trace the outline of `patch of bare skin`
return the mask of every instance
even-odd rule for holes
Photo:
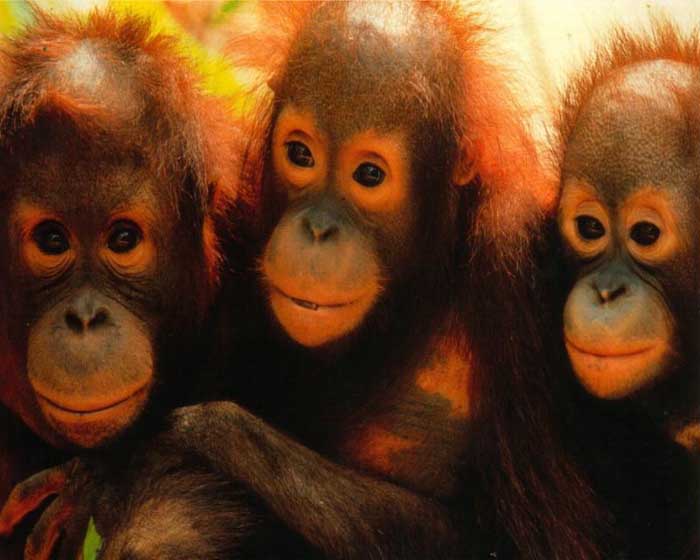
[[[397,2],[361,2],[354,5],[349,6],[347,19],[352,23],[358,25],[369,25],[377,28],[387,35],[398,38],[404,37],[410,33],[414,25],[416,15],[412,4]]]
[[[685,425],[673,435],[675,441],[690,451],[695,453],[700,452],[700,421]]]
[[[466,422],[469,416],[469,365],[462,352],[448,339],[436,342],[434,354],[417,372],[411,384],[405,386],[393,399],[391,406],[377,415],[374,420],[352,434],[343,447],[357,464],[365,468],[401,480],[419,483],[423,472],[416,472],[416,464],[427,465],[444,460],[451,461],[453,452],[464,442],[454,436],[462,431],[456,427]],[[434,418],[428,431],[409,420],[414,416],[423,418],[427,415]],[[452,481],[444,480],[446,486]],[[436,443],[440,449],[435,449]]]
[[[107,55],[96,40],[85,39],[78,44],[74,50],[56,63],[54,71],[59,82],[63,84],[66,89],[81,98],[87,98],[102,107],[108,106],[122,114],[136,116],[141,106],[140,95],[130,87],[131,79],[129,65],[124,64],[120,65],[118,61],[106,59]]]
[[[414,448],[418,445],[416,441],[395,434],[392,430],[377,424],[370,424],[360,431],[358,435],[350,442],[348,446],[355,461],[364,467],[388,475],[398,475],[399,468],[393,457],[400,452]]]
[[[101,90],[106,79],[107,73],[105,67],[99,57],[97,48],[93,41],[89,40],[85,40],[78,45],[76,49],[57,65],[58,72],[63,75],[67,82],[74,87],[90,93],[95,94]]]
[[[416,379],[416,386],[427,394],[440,396],[448,401],[451,406],[451,415],[455,418],[466,419],[469,415],[469,389],[470,367],[463,355],[450,341],[444,340],[438,344],[433,354],[431,361],[418,371]]]
[[[655,60],[636,63],[619,69],[608,83],[600,87],[594,97],[612,95],[612,99],[624,107],[625,101],[629,102],[629,91],[633,92],[636,98],[642,99],[656,107],[661,107],[676,114],[680,109],[675,92],[688,91],[699,76],[698,70],[690,65],[670,60]]]

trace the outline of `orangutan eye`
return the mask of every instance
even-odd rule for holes
[[[641,221],[633,225],[630,234],[631,239],[636,243],[643,246],[651,246],[659,239],[661,232],[659,228],[653,223],[645,221]]]
[[[312,154],[309,148],[303,143],[296,141],[291,141],[286,143],[285,143],[288,159],[296,166],[309,168],[314,166],[315,162]]]
[[[605,229],[602,223],[597,219],[591,216],[583,215],[576,217],[577,230],[580,236],[586,240],[595,240],[605,236]]]
[[[120,221],[113,225],[107,244],[107,245],[112,252],[119,254],[127,253],[135,248],[139,244],[142,239],[142,235],[140,229],[134,223],[127,221]]]
[[[43,222],[36,226],[33,232],[32,237],[41,252],[48,255],[59,255],[64,253],[69,250],[70,246],[67,234],[63,226],[59,223],[53,220]]]
[[[355,171],[353,174],[353,179],[358,183],[365,187],[372,188],[378,186],[383,182],[386,175],[384,171],[376,165],[369,163],[362,163]]]

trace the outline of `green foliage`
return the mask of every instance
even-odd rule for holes
[[[220,10],[224,13],[230,13],[234,11],[241,3],[241,0],[229,0],[223,4]]]
[[[111,0],[110,5],[117,13],[131,13],[140,15],[150,20],[153,24],[154,33],[164,33],[177,37],[184,54],[193,62],[195,67],[203,77],[205,90],[214,95],[230,99],[240,91],[240,85],[230,65],[221,54],[212,51],[183,29],[181,25],[174,19],[163,2],[154,0],[147,2],[140,0]],[[239,1],[225,2],[218,15],[230,15],[230,12],[240,5]],[[220,25],[224,22],[224,18],[217,17],[212,25]]]
[[[204,44],[185,30],[171,14],[163,0],[108,0],[108,5],[118,14],[136,14],[151,20],[155,33],[166,33],[177,38],[183,54],[189,58],[203,78],[204,89],[211,94],[230,100],[232,109],[236,111],[242,111],[241,84],[233,69],[222,54]],[[26,0],[0,0],[0,35],[9,34],[31,21],[30,1]],[[70,12],[80,6],[82,14],[86,14],[91,5],[99,6],[105,4],[103,0],[92,2],[88,0],[74,3],[63,0],[33,0],[38,6],[56,12]],[[227,0],[218,7],[217,12],[210,22],[212,29],[223,27],[233,12],[245,4],[244,0]]]
[[[82,560],[97,560],[102,546],[102,541],[101,537],[97,531],[93,518],[91,516],[88,526],[83,546]]]
[[[30,21],[30,12],[28,3],[24,0],[0,0],[0,34],[10,34],[15,31],[18,27]]]

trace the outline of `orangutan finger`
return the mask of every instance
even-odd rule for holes
[[[65,524],[72,515],[74,508],[70,502],[59,496],[46,510],[42,515],[26,541],[24,560],[50,560],[56,544],[61,534]]]
[[[47,497],[59,493],[66,483],[72,463],[43,471],[42,471],[19,484],[13,489],[6,503],[0,512],[0,536],[9,536],[26,515],[35,510]]]

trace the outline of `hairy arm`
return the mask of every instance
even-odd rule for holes
[[[168,437],[175,437],[179,445],[195,450],[226,476],[244,483],[254,494],[258,495],[281,520],[328,556],[336,558],[426,558],[455,557],[457,543],[452,521],[447,511],[438,504],[391,483],[375,479],[334,463],[277,431],[232,402],[214,402],[181,409],[175,414],[175,428]]]

